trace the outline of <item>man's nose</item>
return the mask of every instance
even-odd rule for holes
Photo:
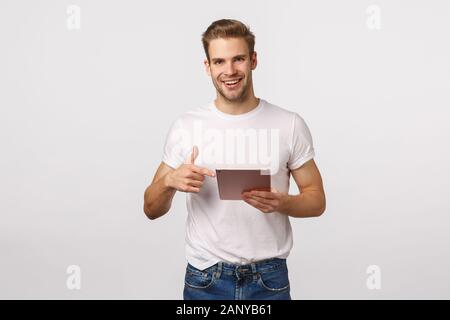
[[[227,63],[225,72],[227,75],[231,75],[235,74],[236,70],[234,65],[233,62]]]

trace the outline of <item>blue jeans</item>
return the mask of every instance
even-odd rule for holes
[[[183,294],[184,300],[291,300],[290,293],[290,286],[286,259],[273,258],[245,265],[236,265],[223,262],[220,262],[204,270],[199,270],[188,263],[186,268],[185,283]]]

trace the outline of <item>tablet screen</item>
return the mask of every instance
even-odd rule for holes
[[[241,192],[255,190],[271,191],[271,181],[270,170],[264,169],[216,169],[216,172],[219,194],[221,200],[242,200]]]

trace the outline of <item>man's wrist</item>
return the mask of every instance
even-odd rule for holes
[[[163,185],[165,189],[172,189],[171,184],[171,174],[170,172],[166,174],[163,178]]]
[[[280,198],[280,202],[279,207],[277,211],[281,213],[287,214],[288,209],[290,200],[292,196],[287,193],[282,193],[281,197]]]

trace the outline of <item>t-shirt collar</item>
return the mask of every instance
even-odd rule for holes
[[[259,102],[257,106],[253,109],[250,111],[242,114],[234,115],[220,111],[215,104],[213,100],[210,104],[210,109],[217,115],[222,118],[232,120],[238,120],[247,119],[254,116],[258,113],[264,108],[265,104],[265,100],[260,98],[259,97]]]

